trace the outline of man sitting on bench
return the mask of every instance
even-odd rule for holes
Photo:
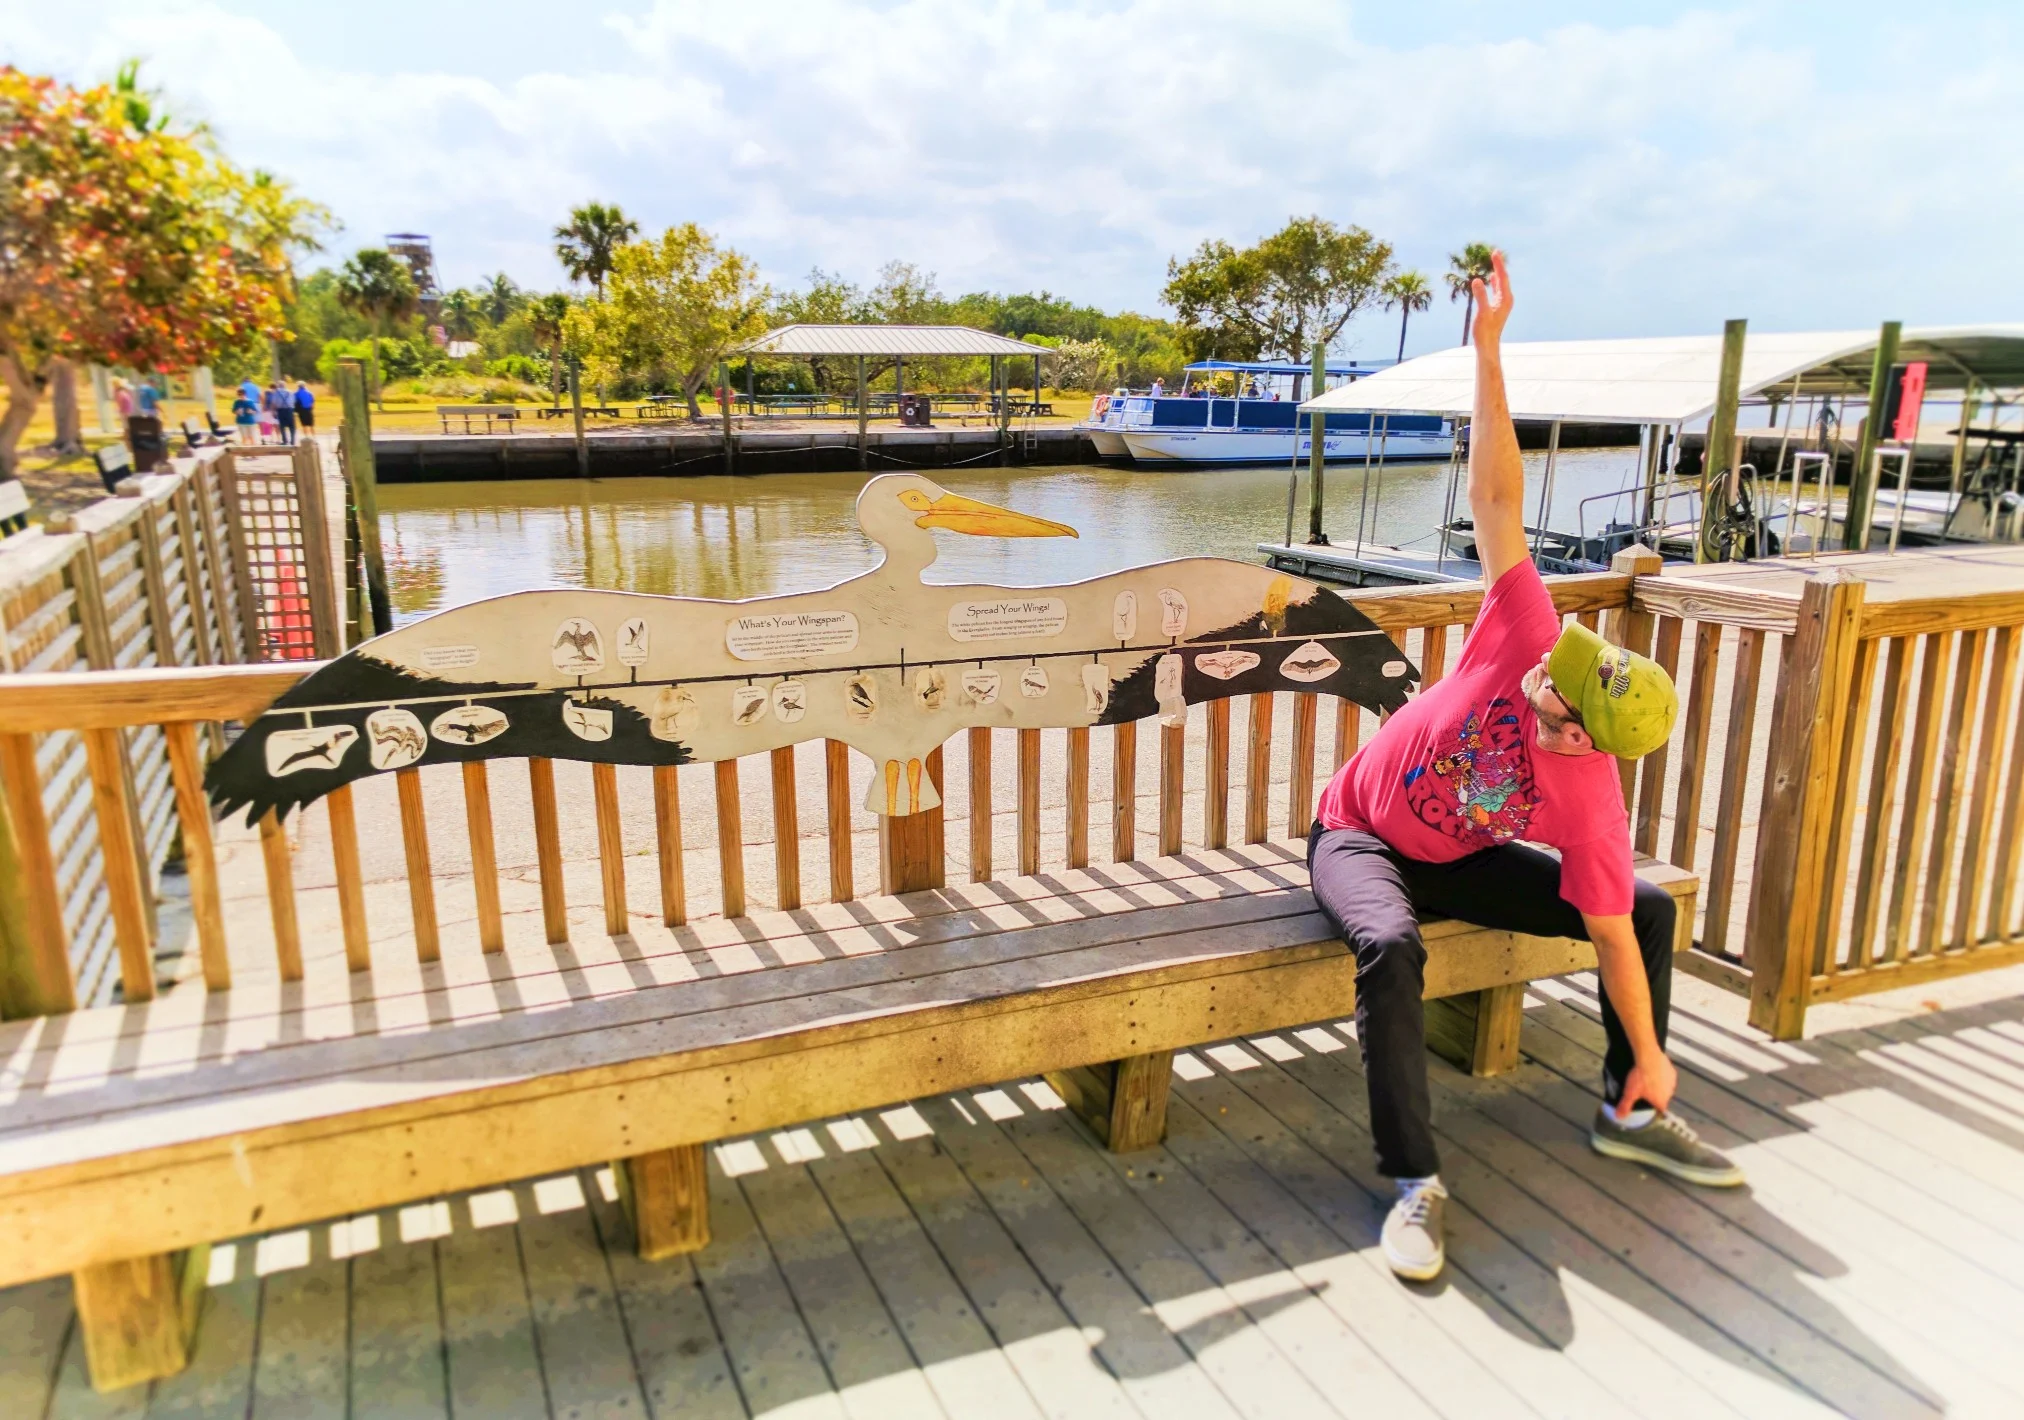
[[[1444,1266],[1442,1187],[1431,1120],[1422,999],[1425,958],[1417,918],[1435,914],[1494,929],[1593,941],[1600,967],[1607,1048],[1592,1147],[1701,1185],[1737,1186],[1743,1173],[1668,1110],[1677,1081],[1665,1047],[1676,909],[1667,893],[1636,878],[1615,756],[1639,757],[1665,743],[1677,710],[1675,689],[1663,669],[1575,624],[1564,631],[1528,549],[1522,518],[1524,471],[1504,389],[1499,342],[1513,302],[1501,252],[1490,280],[1474,282],[1476,381],[1469,464],[1469,494],[1487,593],[1454,672],[1410,701],[1339,771],[1321,798],[1308,850],[1314,896],[1357,957],[1356,1017],[1379,1167],[1399,1188],[1381,1238],[1388,1264],[1401,1278],[1431,1280]],[[1558,860],[1518,839],[1559,848]]]

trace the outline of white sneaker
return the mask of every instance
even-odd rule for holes
[[[1401,1279],[1426,1282],[1438,1276],[1444,1267],[1444,1206],[1449,1194],[1436,1179],[1416,1184],[1402,1194],[1389,1213],[1382,1229],[1381,1246],[1391,1270]]]

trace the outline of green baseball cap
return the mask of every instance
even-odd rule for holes
[[[1638,759],[1665,743],[1675,721],[1678,706],[1677,693],[1670,676],[1656,662],[1611,643],[1577,622],[1565,628],[1546,663],[1552,686],[1579,712],[1583,726],[1598,749],[1623,758]]]

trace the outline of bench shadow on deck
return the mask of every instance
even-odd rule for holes
[[[65,1278],[0,1292],[0,1415],[45,1415],[845,1415],[1702,1415],[2024,1413],[2024,1143],[2024,997],[2012,996],[1777,1045],[1741,1028],[1739,1003],[1684,981],[1674,1031],[1688,1113],[1751,1168],[1752,1189],[1726,1195],[1688,1189],[1594,1157],[1584,1143],[1601,1040],[1590,979],[1577,976],[1531,989],[1520,1071],[1487,1081],[1432,1063],[1451,1209],[1448,1278],[1410,1290],[1386,1275],[1374,1244],[1389,1192],[1371,1164],[1362,1081],[1350,1026],[1335,1022],[1182,1054],[1164,1148],[1108,1155],[1038,1081],[1022,1081],[723,1144],[712,1150],[713,1245],[699,1255],[651,1265],[636,1258],[608,1170],[585,1170],[219,1246],[196,1359],[184,1374],[103,1398],[89,1389]]]

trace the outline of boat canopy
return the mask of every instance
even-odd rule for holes
[[[1524,420],[1636,424],[1682,423],[1708,417],[1716,402],[1722,340],[1720,334],[1632,339],[1505,343],[1503,363],[1511,416]],[[1743,399],[1867,395],[1878,338],[1875,331],[1752,333],[1746,338],[1740,387]],[[1304,412],[1407,412],[1467,416],[1474,402],[1474,351],[1466,346],[1422,356],[1346,384],[1301,404]],[[1964,390],[1970,381],[1982,391],[2024,388],[2024,323],[1974,326],[1906,328],[1901,335],[1898,360],[1928,362],[1927,393]]]
[[[1246,362],[1211,360],[1192,362],[1183,368],[1188,371],[1229,371],[1243,373],[1281,375],[1298,375],[1311,374],[1311,364],[1283,362]],[[1324,367],[1329,376],[1349,375],[1367,377],[1376,371],[1387,367],[1395,362],[1350,362],[1346,363],[1329,363]]]

